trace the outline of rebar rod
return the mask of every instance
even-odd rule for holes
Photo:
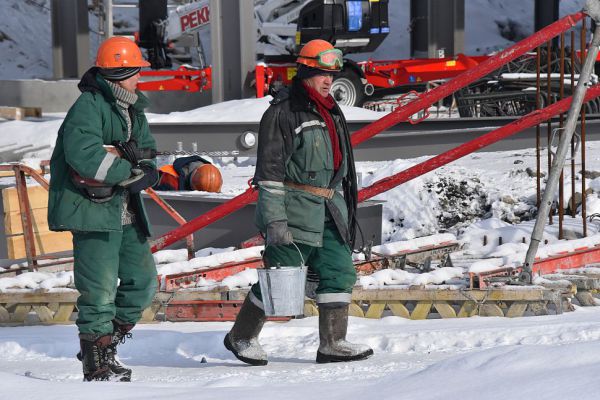
[[[559,240],[563,239],[564,234],[563,230],[564,214],[564,170],[561,168],[559,180],[559,192],[558,209],[559,231]],[[559,99],[562,100],[564,96],[564,76],[565,46],[565,35],[564,32],[560,34],[559,72]],[[558,134],[559,142],[562,135],[562,130],[564,126],[564,114],[560,114],[559,121],[559,129]]]
[[[581,212],[583,224],[583,236],[587,238],[587,200],[585,172],[586,164],[586,114],[585,105],[583,105],[581,109],[581,146],[580,144],[581,152],[581,163],[582,185],[582,205],[581,203],[582,210]],[[580,37],[580,61],[583,65],[586,45],[587,27],[585,17],[582,21],[582,25]]]
[[[560,175],[563,167],[570,142],[576,127],[577,121],[588,87],[598,52],[598,47],[600,44],[600,24],[597,24],[595,29],[593,38],[588,50],[579,78],[568,114],[563,134],[561,138],[551,167],[536,221],[532,233],[529,248],[527,252],[522,272],[518,278],[523,282],[532,283],[532,269],[535,257],[540,243],[542,239],[545,225],[545,216],[549,213]],[[586,4],[586,13],[596,21],[600,21],[600,0],[588,0]]]
[[[571,140],[571,201],[569,205],[571,212],[571,217],[575,219],[577,208],[575,199],[576,193],[576,181],[575,158],[575,141],[573,137]],[[570,50],[570,60],[571,66],[570,71],[571,75],[570,80],[570,93],[574,93],[574,88],[575,72],[574,68],[575,64],[575,31],[572,30],[570,33],[570,44],[571,42]]]
[[[536,126],[536,207],[540,208],[539,207],[541,200],[541,127],[538,123]],[[541,67],[541,47],[538,46],[536,52],[536,110],[540,109],[541,103],[540,99],[541,95],[540,69]]]
[[[547,105],[552,104],[552,100],[553,98],[551,88],[551,63],[552,45],[551,41],[547,41],[546,74],[546,83]],[[548,119],[547,124],[547,161],[548,171],[550,171],[552,160],[552,142],[551,144],[552,136],[552,124],[551,119]],[[549,220],[549,224],[552,225],[553,221],[552,212],[550,212],[548,216]]]

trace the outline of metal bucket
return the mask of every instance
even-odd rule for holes
[[[305,285],[307,272],[307,268],[302,260],[302,266],[283,266],[271,268],[258,268],[258,275],[265,315],[283,317],[300,315],[304,314]]]

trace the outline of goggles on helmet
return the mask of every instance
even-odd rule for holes
[[[315,59],[319,65],[331,69],[335,68],[338,69],[343,69],[343,54],[341,50],[337,49],[326,50],[318,53],[316,57],[304,57],[306,58]]]

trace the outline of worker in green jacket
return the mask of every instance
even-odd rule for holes
[[[342,69],[342,53],[325,40],[312,40],[303,47],[297,60],[297,73],[289,90],[284,89],[275,96],[260,122],[256,169],[253,183],[258,186],[259,195],[256,212],[256,225],[266,235],[265,266],[301,266],[302,258],[319,277],[316,300],[319,308],[319,328],[320,344],[315,361],[321,363],[361,360],[374,354],[369,346],[353,344],[347,341],[348,309],[356,276],[351,255],[355,234],[357,195],[356,174],[348,129],[342,112],[330,94],[333,75]],[[257,340],[265,320],[265,314],[259,285],[255,283],[246,299],[231,330],[224,339],[225,346],[240,360],[252,365],[267,365],[267,356]]]
[[[150,305],[157,286],[156,269],[147,238],[151,233],[140,192],[157,181],[158,175],[151,157],[156,146],[143,111],[148,104],[146,97],[136,90],[140,68],[150,65],[143,58],[140,50],[134,42],[124,37],[113,37],[100,44],[95,65],[85,73],[78,86],[82,93],[69,111],[59,131],[51,162],[51,174],[48,211],[48,220],[51,231],[72,231],[74,255],[74,283],[80,294],[77,302],[78,316],[76,322],[79,330],[80,352],[77,356],[82,362],[85,381],[106,380],[127,381],[131,380],[131,370],[120,363],[116,357],[118,344],[123,342],[141,316],[143,310]]]

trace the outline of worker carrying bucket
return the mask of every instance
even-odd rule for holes
[[[256,224],[266,238],[264,262],[266,268],[298,267],[306,263],[319,277],[316,300],[319,308],[319,328],[320,344],[315,361],[321,363],[361,360],[374,354],[370,347],[347,342],[348,310],[356,275],[351,256],[355,234],[357,198],[357,183],[353,156],[349,133],[343,113],[330,94],[333,77],[343,66],[342,52],[324,40],[312,40],[303,47],[297,60],[298,68],[290,88],[283,89],[275,95],[260,123],[258,139],[257,163],[253,184],[258,187],[258,200],[256,210]],[[263,291],[263,286],[255,283],[241,308],[234,325],[223,341],[225,345],[240,360],[252,365],[264,365],[268,362],[266,354],[257,340],[266,318],[266,295]]]

